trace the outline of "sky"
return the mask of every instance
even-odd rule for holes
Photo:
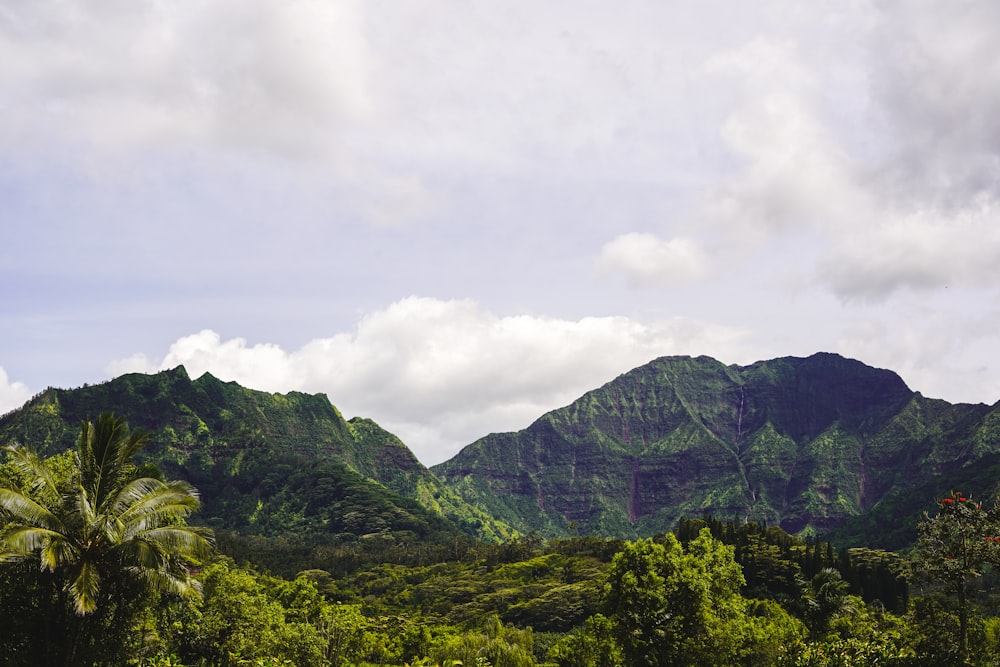
[[[1000,395],[1000,7],[994,0],[823,1],[503,0],[171,0],[0,0],[0,413],[14,409],[48,386],[67,388],[184,365],[193,379],[205,372],[261,391],[325,393],[346,417],[367,416],[400,437],[426,465],[437,464],[486,433],[516,430],[633,368],[664,355],[708,355],[730,365],[828,350],[895,372],[916,392],[954,402],[996,403]]]

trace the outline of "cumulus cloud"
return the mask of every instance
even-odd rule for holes
[[[410,297],[362,317],[354,331],[312,341],[292,352],[267,344],[251,344],[240,338],[224,340],[213,331],[204,331],[176,340],[161,361],[150,360],[140,355],[116,362],[107,369],[112,373],[126,370],[150,372],[183,364],[194,378],[205,372],[261,390],[285,392],[291,390],[326,393],[345,414],[371,417],[401,437],[426,464],[448,459],[460,447],[490,432],[521,429],[545,412],[568,403],[627,370],[663,355],[711,353],[728,360],[750,361],[742,331],[681,318],[648,325],[623,317],[594,317],[571,320],[525,315],[497,316],[472,301]]]
[[[32,395],[27,386],[20,382],[11,381],[7,373],[3,367],[0,367],[0,415],[14,409],[21,407]]]
[[[651,234],[639,233],[629,233],[618,237],[603,245],[597,265],[603,271],[624,271],[630,284],[637,286],[666,286],[699,281],[709,274],[709,262],[706,254],[695,240],[688,238],[677,238],[666,241]]]

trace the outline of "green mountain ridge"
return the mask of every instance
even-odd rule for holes
[[[1000,406],[953,404],[924,397],[910,390],[898,375],[833,354],[821,353],[805,358],[780,358],[744,366],[728,366],[708,357],[663,357],[622,375],[567,406],[547,413],[521,432],[487,435],[431,470],[464,497],[520,531],[559,536],[569,530],[626,538],[652,535],[671,530],[681,518],[711,514],[722,519],[759,521],[788,530],[850,536],[860,543],[897,548],[913,541],[908,529],[935,494],[959,487],[990,494],[997,491],[996,461],[1000,453]]]
[[[0,418],[0,443],[21,442],[50,456],[72,446],[81,421],[109,411],[127,417],[130,426],[153,432],[143,458],[159,466],[168,476],[188,480],[200,490],[204,505],[198,519],[221,529],[298,543],[337,543],[375,536],[401,541],[448,542],[463,534],[496,541],[511,536],[512,531],[468,504],[442,484],[399,439],[368,418],[345,419],[325,395],[293,392],[281,395],[247,389],[234,382],[224,382],[207,373],[192,381],[183,366],[154,374],[128,374],[105,383],[69,390],[49,388],[20,408]]]
[[[722,520],[758,521],[790,531],[822,534],[843,544],[895,549],[912,544],[915,521],[932,499],[956,487],[983,497],[1000,491],[1000,404],[952,404],[911,391],[897,374],[823,352],[806,358],[784,357],[738,367],[707,357],[664,357],[627,372],[517,432],[490,434],[472,443],[452,459],[427,469],[400,440],[367,417],[346,420],[324,394],[260,392],[205,374],[193,381],[182,367],[150,375],[128,374],[101,384],[73,389],[48,389],[0,419],[0,443],[21,442],[51,455],[71,447],[82,420],[108,410],[127,417],[131,427],[153,431],[147,457],[169,476],[187,480],[201,490],[204,506],[199,519],[221,530],[287,544],[338,545],[379,537],[391,544],[447,544],[463,535],[498,542],[535,531],[540,537],[586,534],[625,538],[653,535],[674,529],[680,519],[710,514]]]

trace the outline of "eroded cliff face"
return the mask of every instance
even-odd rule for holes
[[[780,358],[743,367],[727,366],[711,358],[672,357],[659,359],[623,375],[565,407],[546,414],[522,432],[488,435],[431,470],[466,497],[517,528],[553,535],[570,529],[626,537],[669,531],[681,516],[713,515],[727,519],[764,521],[795,532],[808,528],[826,531],[867,510],[900,484],[961,468],[967,461],[946,451],[969,438],[991,410],[988,406],[953,406],[914,394],[896,374],[831,354],[819,354],[806,358]],[[981,451],[997,452],[1000,442],[979,443]],[[939,465],[926,466],[944,455]]]

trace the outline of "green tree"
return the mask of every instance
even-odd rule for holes
[[[434,651],[434,658],[443,664],[450,660],[469,666],[484,664],[494,667],[532,667],[536,664],[533,655],[533,634],[531,629],[519,629],[502,623],[498,616],[492,615],[483,620],[478,628],[473,628],[459,635],[446,639],[438,645]]]
[[[625,663],[620,648],[614,637],[614,628],[610,620],[601,614],[596,614],[586,620],[582,627],[558,641],[549,651],[547,658],[562,667],[616,667]]]
[[[733,548],[713,539],[708,528],[703,528],[685,551],[673,534],[667,534],[661,543],[648,538],[628,545],[612,560],[606,609],[614,624],[616,637],[628,664],[637,666],[734,664],[742,648],[743,615],[746,601],[738,594],[744,580],[740,567],[733,559]]]
[[[106,656],[115,644],[97,635],[109,628],[127,629],[146,602],[161,591],[187,596],[198,593],[188,564],[211,553],[210,537],[206,530],[185,525],[184,519],[199,506],[197,491],[182,481],[166,481],[135,466],[133,459],[147,441],[148,432],[129,430],[124,418],[104,413],[93,422],[83,422],[68,478],[28,448],[15,445],[8,448],[8,459],[15,471],[0,489],[0,562],[10,565],[31,561],[51,576],[46,578],[59,604],[69,609],[72,616],[62,629],[67,640],[59,662],[66,664],[100,664],[117,660]]]
[[[804,588],[802,599],[805,620],[814,638],[822,638],[829,629],[832,621],[838,617],[857,613],[856,599],[849,595],[849,585],[843,579],[839,571],[833,568],[825,568],[816,574]]]
[[[1000,564],[1000,510],[995,502],[990,510],[957,491],[938,501],[938,513],[932,517],[926,513],[918,525],[918,537],[913,565],[917,573],[943,586],[946,593],[956,599],[959,622],[959,651],[961,660],[969,660],[969,630],[970,612],[969,587],[971,582],[981,576],[988,566]]]
[[[309,620],[317,621],[329,611],[311,583],[281,582],[253,571],[235,567],[225,558],[207,566],[199,576],[203,583],[203,598],[171,610],[165,625],[174,630],[168,641],[169,648],[188,664],[233,667],[257,660],[289,660],[300,667],[310,667],[330,664],[324,657],[325,644],[318,630]],[[282,598],[303,605],[297,609],[286,609],[281,602]]]

